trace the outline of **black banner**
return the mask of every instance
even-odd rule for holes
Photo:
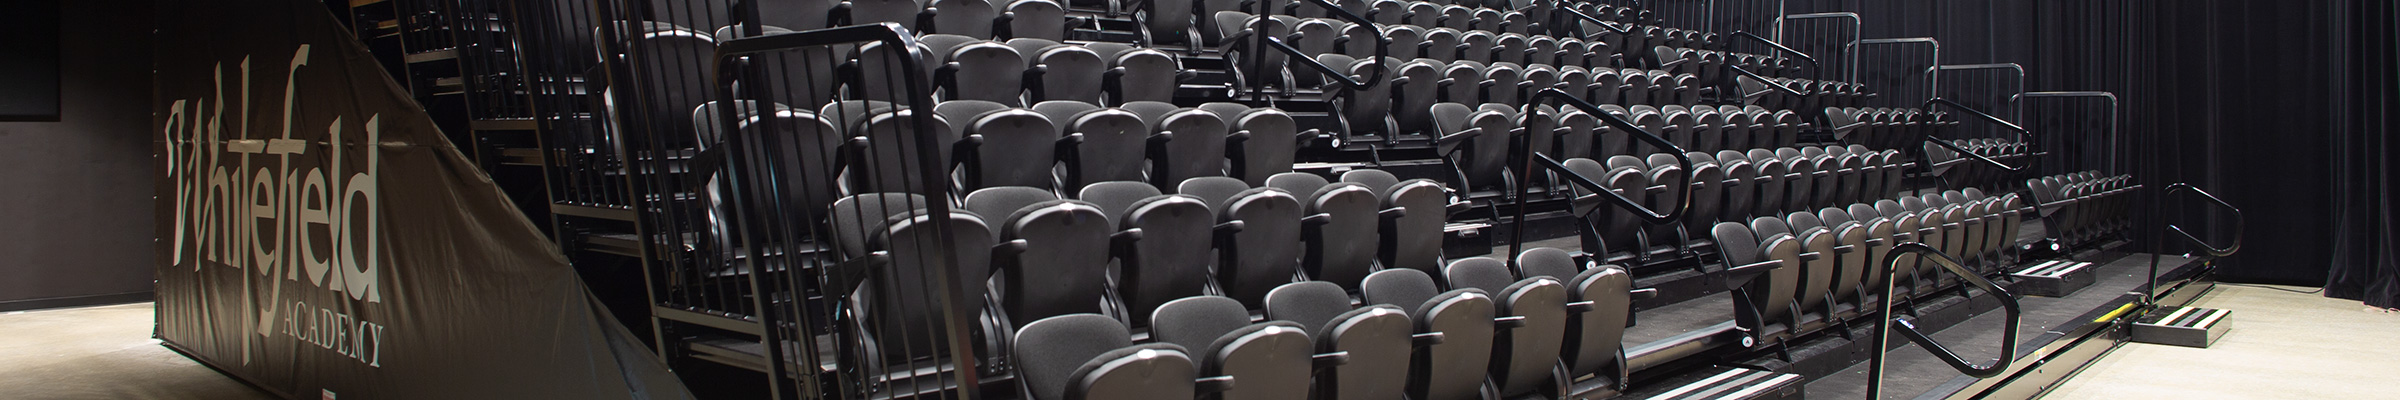
[[[153,124],[157,130],[158,336],[171,346],[221,370],[289,398],[557,398],[594,399],[689,398],[689,394],[658,358],[601,308],[558,252],[487,177],[447,141],[425,113],[341,24],[316,0],[159,2]]]

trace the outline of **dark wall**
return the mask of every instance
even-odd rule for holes
[[[150,128],[150,2],[57,1],[63,6],[61,116],[58,122],[0,122],[0,198],[0,266],[0,311],[149,299],[153,286],[152,164]]]

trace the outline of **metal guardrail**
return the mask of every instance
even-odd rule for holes
[[[1389,39],[1376,34],[1376,56],[1372,61],[1376,67],[1363,81],[1351,79],[1349,75],[1316,61],[1313,56],[1291,47],[1280,38],[1275,38],[1265,34],[1256,34],[1256,40],[1258,49],[1272,48],[1290,55],[1293,62],[1298,62],[1330,78],[1334,82],[1353,90],[1364,89],[1383,80],[1383,75],[1391,67],[1385,64],[1389,54]],[[1369,19],[1351,12],[1325,0],[1300,0],[1326,9],[1327,14],[1354,24],[1360,24],[1372,27],[1374,32],[1382,32],[1382,26]],[[1266,77],[1265,57],[1253,56],[1251,62],[1251,77]],[[1265,79],[1252,79],[1252,101],[1261,101],[1265,99]],[[1267,22],[1271,10],[1261,7],[1260,13],[1254,17],[1261,25]]]
[[[1881,300],[1878,306],[1874,353],[1870,360],[1870,379],[1867,394],[1868,399],[1880,399],[1886,365],[1886,357],[1890,347],[1889,337],[1895,323],[1904,336],[1963,374],[1977,378],[1989,378],[2008,370],[2015,356],[2022,310],[2018,300],[2009,292],[1965,267],[1954,258],[1919,241],[1897,245],[1880,261],[1885,274]],[[1892,319],[1891,308],[1897,270],[1891,266],[1904,254],[1918,254],[1920,260],[1932,261],[1969,284],[1982,289],[1998,298],[2001,302],[2006,320],[2002,346],[1996,359],[1985,365],[1971,363],[1916,328],[1910,322]]]
[[[2227,257],[2237,253],[2241,247],[2241,234],[2245,225],[2243,214],[2239,208],[2206,191],[2186,183],[2176,183],[2168,186],[2159,197],[2154,199],[2154,208],[2163,209],[2164,198],[2180,193],[2191,193],[2219,207],[2231,212],[2234,218],[2234,238],[2232,244],[2225,246],[2213,245],[2191,233],[2178,224],[2164,223],[2161,216],[2163,231],[2173,232],[2201,250],[2202,254],[2215,258]],[[2144,301],[2155,301],[2159,295],[2158,290],[2159,262],[2165,250],[2163,241],[2165,232],[2152,237],[2151,260],[2149,266],[2149,290]]]
[[[1516,152],[1525,163],[1519,167],[1515,197],[1516,221],[1513,225],[1512,238],[1523,238],[1524,223],[1527,212],[1527,184],[1521,181],[1529,179],[1538,159],[1540,167],[1564,176],[1570,184],[1592,191],[1616,205],[1636,212],[1638,216],[1654,224],[1662,224],[1678,221],[1689,208],[1693,162],[1681,147],[1666,139],[1644,130],[1620,116],[1604,111],[1599,107],[1556,88],[1548,88],[1535,93],[1524,106],[1525,113],[1529,114],[1546,101],[1552,101],[1590,113],[1611,127],[1632,135],[1637,139],[1658,147],[1676,159],[1683,173],[1676,186],[1681,189],[1671,209],[1663,213],[1635,202],[1608,188],[1569,170],[1561,163],[1544,154],[1530,151],[1523,142],[1518,140]],[[1510,255],[1521,254],[1524,240],[1512,239]]]
[[[1823,68],[1820,62],[1814,57],[1804,52],[1789,47],[1776,41],[1745,31],[1735,31],[1728,36],[1738,38],[1746,38],[1769,46],[1777,50],[1799,57],[1810,64],[1813,79],[1822,81]]]

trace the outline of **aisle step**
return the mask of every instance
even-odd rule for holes
[[[2136,321],[2131,329],[2132,338],[2135,342],[2206,348],[2230,331],[2230,310],[2214,309],[2195,307],[2174,307],[2158,309]]]
[[[1675,381],[1645,389],[1632,390],[1623,397],[1629,399],[1676,400],[1727,399],[1804,399],[1804,384],[1807,379],[1801,375],[1746,368],[1711,367],[1718,370],[1713,373],[1699,372],[1683,374]]]
[[[2047,260],[2011,273],[2019,282],[2011,289],[2023,294],[2050,297],[2065,297],[2095,282],[2096,277],[2090,268],[2097,264],[2067,260]]]

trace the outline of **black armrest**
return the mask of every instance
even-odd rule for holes
[[[1022,74],[1022,78],[1021,85],[1025,88],[1032,92],[1033,99],[1036,101],[1047,100],[1044,81],[1048,68],[1046,64],[1037,64],[1032,66]]]
[[[1804,262],[1813,262],[1823,258],[1824,254],[1817,252],[1805,252],[1798,254],[1799,261]]]
[[[1216,393],[1220,393],[1231,390],[1234,386],[1234,377],[1230,376],[1215,376],[1199,378],[1195,380],[1195,393],[1201,394]]]
[[[1646,288],[1642,289],[1637,289],[1629,291],[1630,297],[1634,300],[1645,300],[1654,298],[1658,296],[1660,292],[1654,288]]]
[[[1852,253],[1856,251],[1856,245],[1840,245],[1834,247],[1833,250],[1836,254],[1848,254]]]
[[[1415,347],[1428,347],[1445,342],[1444,334],[1439,332],[1428,332],[1415,334],[1411,336],[1412,345]]]
[[[874,271],[888,265],[891,258],[887,251],[877,251],[864,256],[848,259],[834,265],[832,271],[828,271],[825,275],[829,281],[828,286],[846,294],[855,290],[855,286],[864,281],[864,278]]]
[[[1461,131],[1444,135],[1439,137],[1435,140],[1435,144],[1438,154],[1446,155],[1456,151],[1458,144],[1482,134],[1481,128],[1470,128]]]
[[[993,36],[1003,41],[1015,38],[1012,25],[1016,15],[1012,12],[1002,12],[999,16],[995,17],[993,27]]]
[[[1376,214],[1383,221],[1393,221],[1405,217],[1407,213],[1407,209],[1400,207],[1394,207],[1381,210]]]
[[[1310,215],[1301,219],[1301,223],[1305,226],[1320,226],[1330,223],[1331,214],[1321,213]]]
[[[1724,283],[1728,290],[1738,289],[1747,284],[1751,279],[1775,269],[1783,268],[1783,262],[1776,260],[1767,260],[1760,262],[1730,267],[1724,271],[1726,278]]]
[[[1595,309],[1595,303],[1592,301],[1578,301],[1565,304],[1566,308],[1569,313],[1582,313],[1591,311]]]
[[[1347,351],[1318,354],[1311,356],[1312,364],[1312,369],[1321,370],[1348,364],[1350,360],[1350,356]]]
[[[1494,319],[1494,325],[1496,329],[1512,329],[1526,326],[1526,316],[1508,316]]]
[[[1028,249],[1029,243],[1023,239],[1016,239],[998,243],[993,246],[992,251],[994,257],[1013,257],[1021,254]]]
[[[1129,246],[1140,241],[1143,237],[1143,231],[1139,228],[1130,228],[1115,233],[1110,236],[1111,243],[1121,246]]]

